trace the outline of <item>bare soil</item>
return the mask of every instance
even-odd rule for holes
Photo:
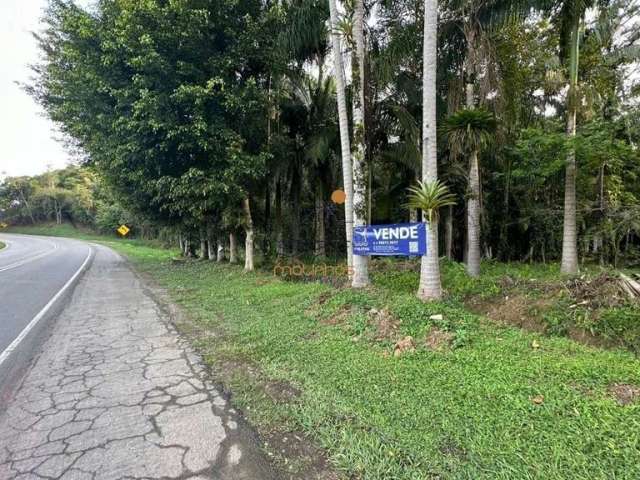
[[[435,327],[432,327],[426,337],[425,342],[425,346],[429,349],[435,351],[442,351],[450,349],[455,338],[455,334],[439,329]]]
[[[640,401],[640,386],[628,384],[615,384],[610,386],[608,390],[611,395],[615,398],[619,405],[624,406]]]
[[[543,317],[545,313],[556,307],[561,298],[568,299],[570,304],[567,308],[571,310],[586,309],[592,317],[597,319],[601,310],[626,305],[629,300],[617,276],[603,273],[594,278],[579,277],[562,282],[540,282],[528,280],[519,280],[506,276],[499,282],[503,290],[498,296],[486,299],[468,298],[465,304],[471,311],[480,314],[497,323],[511,325],[542,334],[548,333],[549,327]],[[589,331],[574,325],[567,325],[566,336],[584,345],[606,348],[620,347],[621,343],[595,335]]]
[[[391,314],[388,309],[376,310],[378,309],[372,309],[368,312],[369,318],[369,325],[373,327],[374,331],[374,340],[381,341],[394,339],[397,335],[398,330],[401,322]]]

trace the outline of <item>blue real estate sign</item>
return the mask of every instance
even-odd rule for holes
[[[427,223],[407,223],[401,224],[359,226],[354,228],[353,237],[353,252],[355,255],[366,256],[376,255],[387,256],[415,256],[424,255],[427,250]]]

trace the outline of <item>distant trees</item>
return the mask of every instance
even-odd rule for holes
[[[57,224],[68,222],[84,225],[92,225],[96,214],[95,191],[95,177],[90,171],[77,167],[68,167],[60,170],[50,171],[42,175],[31,177],[7,177],[0,185],[0,214],[4,222],[15,224],[34,224],[38,222],[53,222]]]

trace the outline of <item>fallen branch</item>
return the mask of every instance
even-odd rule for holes
[[[640,283],[634,280],[630,277],[620,272],[620,283],[622,287],[628,295],[630,299],[635,300],[640,298]]]

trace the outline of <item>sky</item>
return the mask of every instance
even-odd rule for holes
[[[46,0],[0,0],[0,177],[5,176],[31,175],[44,172],[49,168],[60,168],[68,164],[71,158],[59,141],[60,135],[50,121],[44,117],[42,110],[15,82],[27,82],[31,75],[28,65],[38,61],[37,44],[29,32],[39,30],[39,23]]]

